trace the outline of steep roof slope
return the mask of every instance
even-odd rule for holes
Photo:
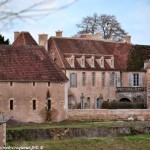
[[[149,60],[150,56],[150,46],[146,45],[135,45],[131,48],[128,61],[128,65],[127,70],[130,71],[139,71],[144,69],[144,64],[145,60]]]
[[[45,81],[60,82],[64,82],[68,80],[66,77],[58,67],[49,56],[45,49],[43,47],[37,46],[13,46],[9,45],[9,46],[0,45],[0,80],[6,80],[11,81],[9,80],[18,81]]]
[[[132,47],[132,45],[127,43],[118,43],[105,41],[99,40],[86,39],[78,38],[65,38],[51,37],[49,40],[49,50],[51,54],[51,47],[50,42],[51,44],[53,40],[55,45],[55,46],[60,55],[61,59],[61,60],[66,69],[70,67],[67,62],[65,58],[65,57],[73,54],[76,56],[81,55],[90,56],[94,55],[96,57],[102,55],[113,55],[114,57],[115,66],[115,70],[126,70],[127,68],[128,57],[130,50]],[[108,64],[105,66],[105,70],[111,70],[111,69]],[[91,69],[96,69],[100,70],[102,68],[95,67]]]
[[[14,46],[17,45],[23,45],[21,46],[25,45],[23,46],[30,45],[39,45],[37,43],[30,34],[29,32],[21,32],[14,42],[13,42],[12,46],[13,44]]]

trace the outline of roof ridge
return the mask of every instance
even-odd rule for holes
[[[64,39],[77,40],[82,40],[93,41],[97,41],[110,43],[121,44],[125,44],[134,45],[132,43],[118,42],[112,41],[105,39],[91,39],[93,38],[89,39],[87,38],[73,37],[62,37],[50,36],[53,38],[60,39]]]

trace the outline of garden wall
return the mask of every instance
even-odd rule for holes
[[[103,121],[120,120],[132,120],[134,117],[134,120],[150,120],[150,109],[110,109],[112,110],[108,109],[69,109],[68,112],[68,120],[73,120],[86,121],[88,120],[93,121],[91,120],[99,121]]]
[[[0,148],[1,150],[4,145],[5,147],[6,141],[6,124],[4,123],[0,123]]]

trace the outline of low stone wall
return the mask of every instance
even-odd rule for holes
[[[6,123],[2,122],[0,122],[0,149],[2,149],[2,147],[6,145]]]
[[[68,110],[68,120],[72,120],[85,121],[90,121],[94,120],[99,121],[103,121],[120,120],[133,120],[134,117],[134,120],[150,120],[150,109],[75,109],[71,110],[72,109]]]

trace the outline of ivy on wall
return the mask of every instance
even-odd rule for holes
[[[150,59],[150,46],[142,45],[134,45],[131,49],[129,55],[127,66],[127,71],[139,71],[143,69],[144,65],[144,61],[148,59]]]

